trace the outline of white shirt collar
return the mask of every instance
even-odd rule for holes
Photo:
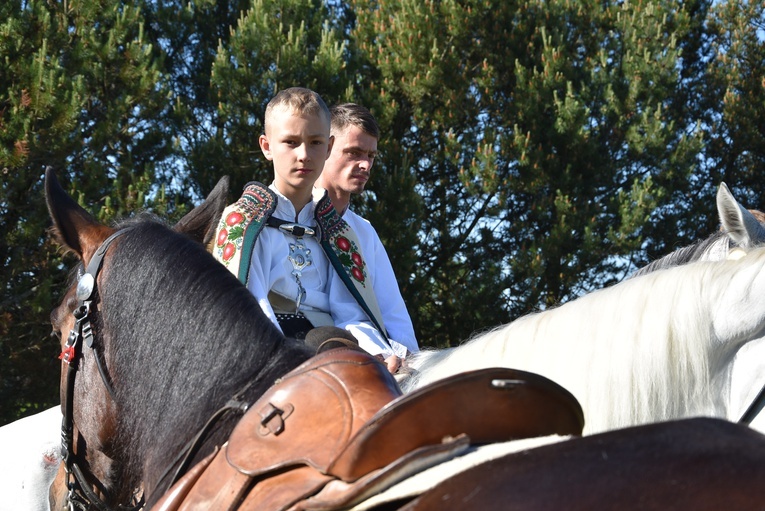
[[[290,200],[276,188],[273,182],[269,185],[269,189],[275,193],[278,199],[276,209],[273,214],[278,218],[291,221],[297,217],[297,223],[305,225],[315,225],[314,211],[317,204],[323,197],[326,192],[323,188],[314,187],[312,191],[312,200],[296,215],[294,206]]]

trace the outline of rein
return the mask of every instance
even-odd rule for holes
[[[765,385],[758,394],[754,400],[747,409],[738,422],[742,424],[750,425],[754,419],[765,407]]]
[[[75,322],[59,358],[67,364],[65,405],[62,423],[62,454],[67,480],[69,509],[109,511],[111,509],[92,489],[74,454],[74,420],[73,416],[75,380],[83,344],[92,349],[98,370],[105,387],[112,399],[116,399],[112,383],[104,367],[101,355],[94,346],[94,338],[90,316],[93,295],[96,289],[96,280],[106,252],[114,240],[133,228],[126,228],[117,231],[104,240],[91,259],[84,273],[79,278],[76,290],[78,305],[74,312]],[[133,506],[119,506],[119,509],[136,510],[143,506],[143,498]]]
[[[190,463],[194,457],[199,451],[204,440],[212,427],[226,415],[230,412],[243,414],[250,408],[250,403],[242,400],[245,393],[257,381],[253,379],[248,383],[230,399],[227,403],[214,413],[197,433],[184,447],[179,453],[171,464],[167,467],[158,480],[158,483],[166,479],[170,474],[173,467],[179,464],[176,469],[168,487],[170,487],[178,481],[187,471]]]

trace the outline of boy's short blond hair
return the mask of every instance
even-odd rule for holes
[[[264,131],[268,133],[269,122],[272,112],[276,110],[285,110],[307,115],[315,115],[320,117],[326,121],[328,128],[331,121],[331,115],[329,109],[323,99],[315,92],[309,89],[300,87],[292,87],[278,92],[269,102],[265,110],[264,123]]]

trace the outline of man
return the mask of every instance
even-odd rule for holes
[[[334,138],[334,143],[321,175],[315,185],[326,189],[335,208],[358,236],[363,254],[373,272],[370,276],[374,292],[377,297],[384,324],[390,339],[407,348],[405,352],[399,352],[385,360],[390,371],[394,373],[408,353],[413,353],[419,350],[412,323],[399,289],[390,261],[379,237],[369,222],[349,209],[351,194],[361,194],[370,177],[371,168],[376,157],[379,128],[372,114],[364,107],[350,102],[332,107],[331,134]]]

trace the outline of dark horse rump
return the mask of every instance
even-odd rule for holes
[[[407,511],[445,511],[497,509],[522,511],[667,510],[719,511],[723,510],[756,511],[765,509],[765,436],[745,426],[717,419],[697,418],[638,426],[570,440],[517,453],[480,465],[443,482],[400,509]]]

